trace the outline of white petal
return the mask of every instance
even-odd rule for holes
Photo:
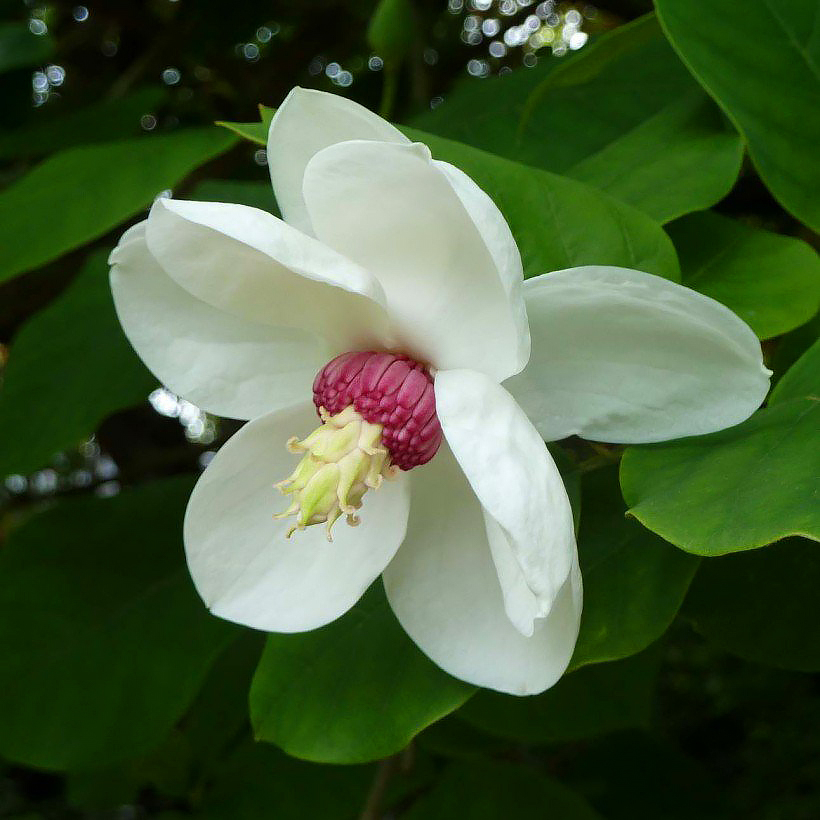
[[[444,173],[475,225],[493,259],[508,297],[517,327],[519,343],[519,359],[522,368],[530,356],[530,340],[529,325],[523,295],[523,265],[519,250],[508,224],[491,198],[464,172],[446,162],[434,161],[435,165]]]
[[[426,146],[353,141],[330,146],[314,156],[305,172],[303,191],[314,229],[321,240],[374,273],[384,287],[388,308],[400,346],[440,369],[466,367],[479,370],[499,380],[519,371],[526,361],[527,345],[520,319],[520,307],[512,306],[510,293],[477,226],[441,167],[433,162]]]
[[[485,531],[483,510],[445,442],[431,463],[412,471],[413,501],[406,541],[383,574],[388,599],[402,626],[423,652],[448,673],[474,684],[518,695],[535,694],[552,686],[563,674],[571,658],[579,628],[582,593],[577,561],[573,563],[569,576],[559,591],[549,615],[537,621],[532,637],[523,636],[508,619]]]
[[[507,614],[518,630],[526,636],[532,635],[536,619],[545,617],[550,611],[558,592],[568,577],[576,552],[572,512],[563,481],[540,435],[509,393],[481,373],[462,371],[439,371],[435,380],[436,408],[444,435],[487,515],[489,542],[502,586]]]
[[[290,435],[303,436],[319,424],[312,404],[301,404],[251,421],[226,443],[206,469],[193,491],[185,517],[184,536],[189,568],[198,592],[214,614],[229,620],[266,631],[289,632],[307,631],[329,623],[349,609],[390,561],[404,538],[410,504],[406,473],[365,496],[358,527],[350,527],[341,519],[333,529],[334,542],[326,541],[324,525],[312,526],[285,539],[291,520],[274,520],[273,515],[288,506],[273,484],[291,473],[299,458],[286,451],[285,444]]]
[[[338,352],[384,343],[386,324],[381,286],[366,270],[263,210],[235,204],[158,199],[150,211],[146,232],[149,250],[172,279],[194,296],[211,305],[241,318],[273,326],[296,327],[323,335]]]
[[[216,415],[246,419],[302,401],[311,395],[313,377],[330,356],[319,338],[295,329],[275,328],[239,320],[198,300],[173,282],[158,265],[148,250],[145,240],[145,221],[127,230],[112,254],[110,280],[117,314],[126,335],[140,357],[159,381],[191,402]]]
[[[742,422],[758,407],[767,393],[770,373],[763,364],[760,344],[751,329],[726,307],[690,289],[649,274],[623,268],[590,266],[559,271],[527,280],[524,289],[532,336],[532,356],[524,372],[508,381],[507,386],[548,441],[574,434],[600,441],[627,443],[654,442],[715,431]]]
[[[302,182],[305,168],[312,156],[320,150],[335,143],[350,140],[373,140],[400,143],[410,142],[394,126],[357,103],[334,94],[296,87],[288,95],[276,112],[270,126],[267,147],[267,158],[274,190],[282,214],[287,222],[307,233],[313,232],[302,194]]]

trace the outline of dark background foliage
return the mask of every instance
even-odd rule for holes
[[[726,623],[715,623],[710,602],[722,573],[748,586],[749,600],[760,594],[757,580],[795,569],[779,589],[755,603],[762,611],[756,629],[793,607],[791,582],[814,560],[797,538],[774,545],[770,567],[756,552],[705,560],[671,629],[641,654],[575,671],[533,712],[486,692],[425,730],[402,752],[381,764],[334,766],[296,761],[267,743],[254,743],[247,715],[248,686],[263,643],[261,636],[201,617],[183,569],[165,563],[180,550],[179,517],[191,480],[237,425],[208,417],[158,387],[128,353],[108,304],[104,256],[122,231],[121,217],[89,242],[49,256],[0,283],[0,365],[9,360],[0,418],[0,524],[0,612],[19,614],[0,626],[3,646],[42,645],[51,665],[30,710],[0,716],[0,818],[249,818],[458,817],[753,818],[757,820],[809,820],[820,815],[820,677],[793,664],[789,640],[798,654],[818,636],[816,607],[799,610],[789,623],[794,634],[776,636],[782,663],[740,659],[755,656],[756,634],[739,643]],[[291,2],[160,0],[97,0],[88,4],[0,0],[0,41],[13,57],[10,33],[31,31],[20,57],[0,65],[0,184],[11,187],[51,154],[74,145],[176,134],[217,121],[255,122],[259,103],[275,107],[294,84],[342,93],[397,120],[452,137],[435,119],[455,88],[493,80],[488,75],[541,70],[574,49],[512,45],[496,57],[466,18],[496,19],[495,4],[416,0],[408,54],[397,75],[395,95],[384,93],[386,69],[366,38],[373,0]],[[263,151],[249,142],[237,141],[180,170],[174,196],[267,201]],[[777,203],[746,158],[736,184],[714,209],[747,224],[811,241],[812,233]],[[143,577],[129,576],[130,556],[144,568],[145,578],[162,586],[147,614],[123,615],[114,631],[88,650],[83,636],[108,605],[97,584],[110,585],[124,601],[141,596]],[[569,11],[578,13],[579,29],[594,38],[652,10],[640,0],[549,5],[559,33]],[[89,703],[86,722],[37,720],[79,682],[85,669],[117,664],[117,675],[82,693]],[[106,760],[115,743],[94,740],[120,731],[111,681],[136,702],[180,702],[182,711],[149,710],[157,725],[129,726],[122,735],[122,754]],[[816,322],[765,343],[777,379],[814,340]],[[17,703],[30,675],[0,653],[0,700]],[[571,474],[615,461],[621,454],[570,442]],[[168,654],[162,685],[146,691],[139,677],[144,653]],[[47,195],[25,242],[46,245],[56,226]],[[45,431],[38,446],[15,452],[15,430],[24,417]],[[17,388],[11,377],[16,363],[34,362],[41,376],[37,383]],[[48,609],[63,593],[75,609],[61,632]],[[503,25],[523,24],[537,4],[518,4]],[[683,597],[698,560],[674,570]],[[162,630],[165,617],[185,625],[179,646]],[[43,573],[37,596],[24,595],[29,572]],[[677,222],[669,232],[681,250],[688,227]],[[657,550],[634,526],[629,544]],[[595,480],[617,488],[614,471],[605,468]],[[141,518],[140,528],[124,533],[122,523]],[[48,313],[63,292],[69,307]],[[44,349],[43,338],[64,341]]]

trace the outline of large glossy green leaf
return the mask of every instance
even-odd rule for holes
[[[458,817],[473,820],[499,820],[503,818],[554,818],[558,820],[601,820],[599,816],[582,797],[554,779],[526,765],[475,760],[468,763],[451,764],[431,791],[420,799],[402,816],[404,820],[453,820]]]
[[[652,698],[660,660],[658,648],[653,647],[628,659],[593,666],[566,675],[551,689],[535,697],[518,698],[482,690],[456,713],[475,727],[496,736],[531,743],[560,743],[574,741],[628,728],[647,727],[651,716]]]
[[[817,35],[817,0],[711,0],[707,3],[696,0],[655,0],[660,21],[671,42],[700,83],[728,113],[748,142],[749,153],[763,180],[786,209],[815,229],[820,231],[820,164],[817,160],[817,148],[820,137],[820,41]]]
[[[769,405],[779,404],[797,398],[811,397],[820,398],[820,340],[818,340],[800,357],[784,375],[773,390],[769,400]]]
[[[515,162],[457,142],[405,128],[407,135],[428,145],[435,156],[461,168],[493,199],[508,221],[520,249],[527,277],[554,270],[582,265],[597,264],[617,265],[642,270],[672,279],[679,278],[678,262],[670,241],[656,223],[639,211],[584,183]]]
[[[122,98],[102,101],[86,107],[49,117],[48,107],[36,109],[30,122],[18,129],[0,134],[0,158],[34,157],[56,152],[75,145],[94,143],[135,136],[141,133],[140,118],[156,109],[165,95],[163,89],[148,87]]]
[[[684,284],[725,304],[747,322],[762,340],[785,333],[810,320],[820,306],[820,257],[806,242],[752,227],[712,212],[703,212],[690,215],[671,224],[668,229],[679,254]]]
[[[146,207],[159,193],[176,185],[193,169],[226,150],[236,139],[218,128],[202,128],[153,137],[145,136],[134,139],[72,148],[49,157],[24,177],[0,194],[0,281],[43,264],[105,233]]]
[[[25,23],[2,23],[0,27],[0,72],[36,65],[42,63],[50,57],[54,49],[54,43],[50,36],[32,34]]]
[[[213,661],[237,631],[232,626],[209,615],[192,588],[181,549],[181,522],[192,481],[186,477],[126,490],[114,499],[85,498],[61,503],[13,532],[0,557],[0,754],[15,761],[48,768],[78,768],[100,766],[147,752],[158,746],[195,697]]]
[[[820,586],[820,551],[817,544],[804,539],[792,538],[762,549],[703,562],[686,600],[684,611],[692,620],[697,631],[724,650],[753,661],[784,668],[815,672],[820,671],[820,610],[817,605]]]
[[[555,270],[586,264],[608,264],[636,268],[675,280],[679,278],[678,262],[671,241],[655,222],[636,209],[622,203],[586,184],[510,160],[467,145],[403,126],[402,131],[410,138],[427,144],[436,158],[449,162],[467,173],[493,198],[510,225],[521,252],[527,277]],[[263,144],[267,128],[263,124],[224,124],[251,141]],[[261,107],[264,121],[269,121],[271,110]]]
[[[626,508],[618,486],[617,467],[588,473],[583,479],[582,512],[579,536],[579,550],[584,587],[584,603],[580,633],[570,668],[627,657],[645,648],[665,632],[679,609],[698,564],[698,560],[681,552],[626,516]]]
[[[52,304],[28,321],[14,340],[0,393],[0,429],[15,433],[4,438],[0,454],[0,477],[14,472],[26,473],[42,466],[57,452],[75,446],[91,434],[105,417],[116,410],[144,401],[157,382],[135,355],[123,334],[115,314],[108,281],[107,251],[93,254],[72,285]]]
[[[258,739],[273,742],[292,755],[317,762],[356,763],[384,757],[403,748],[420,730],[462,705],[475,689],[447,675],[425,657],[405,634],[390,611],[381,584],[378,580],[351,611],[330,625],[305,634],[271,634],[255,675],[250,694],[251,720]]]
[[[497,154],[590,183],[662,221],[713,205],[731,189],[740,169],[742,151],[741,138],[688,73],[663,36],[653,14],[616,29],[555,67],[550,59],[534,70],[521,70],[509,76],[490,80],[468,81],[445,97],[443,104],[413,120],[413,124],[432,133],[456,139]]]
[[[631,514],[640,520],[646,527],[690,553],[712,556],[760,547],[790,535],[802,535],[816,539],[820,537],[820,512],[816,450],[817,432],[820,422],[820,399],[795,399],[761,410],[741,425],[720,432],[661,444],[627,448],[622,461],[621,486]]]

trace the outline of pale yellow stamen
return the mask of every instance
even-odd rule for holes
[[[290,452],[305,454],[290,477],[274,485],[284,494],[293,496],[289,508],[273,517],[280,520],[295,514],[295,524],[287,533],[288,538],[295,532],[313,524],[326,523],[327,541],[332,541],[331,527],[343,513],[349,526],[357,526],[361,520],[355,513],[362,505],[362,499],[368,489],[378,490],[385,478],[391,479],[399,470],[390,463],[389,452],[381,445],[382,425],[366,422],[351,405],[332,417],[323,406],[319,411],[323,424],[302,440],[292,436],[285,445]]]

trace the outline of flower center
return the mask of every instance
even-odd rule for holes
[[[351,526],[360,523],[356,514],[368,489],[378,489],[384,479],[425,463],[434,456],[441,442],[442,432],[436,413],[433,380],[425,366],[405,355],[367,351],[346,353],[331,360],[317,375],[313,385],[314,403],[323,423],[304,440],[290,439],[287,446],[291,452],[305,454],[291,476],[274,486],[292,497],[292,504],[278,518],[296,515],[296,522],[286,536],[313,524],[325,523],[328,540],[332,540],[331,527],[343,513]]]

